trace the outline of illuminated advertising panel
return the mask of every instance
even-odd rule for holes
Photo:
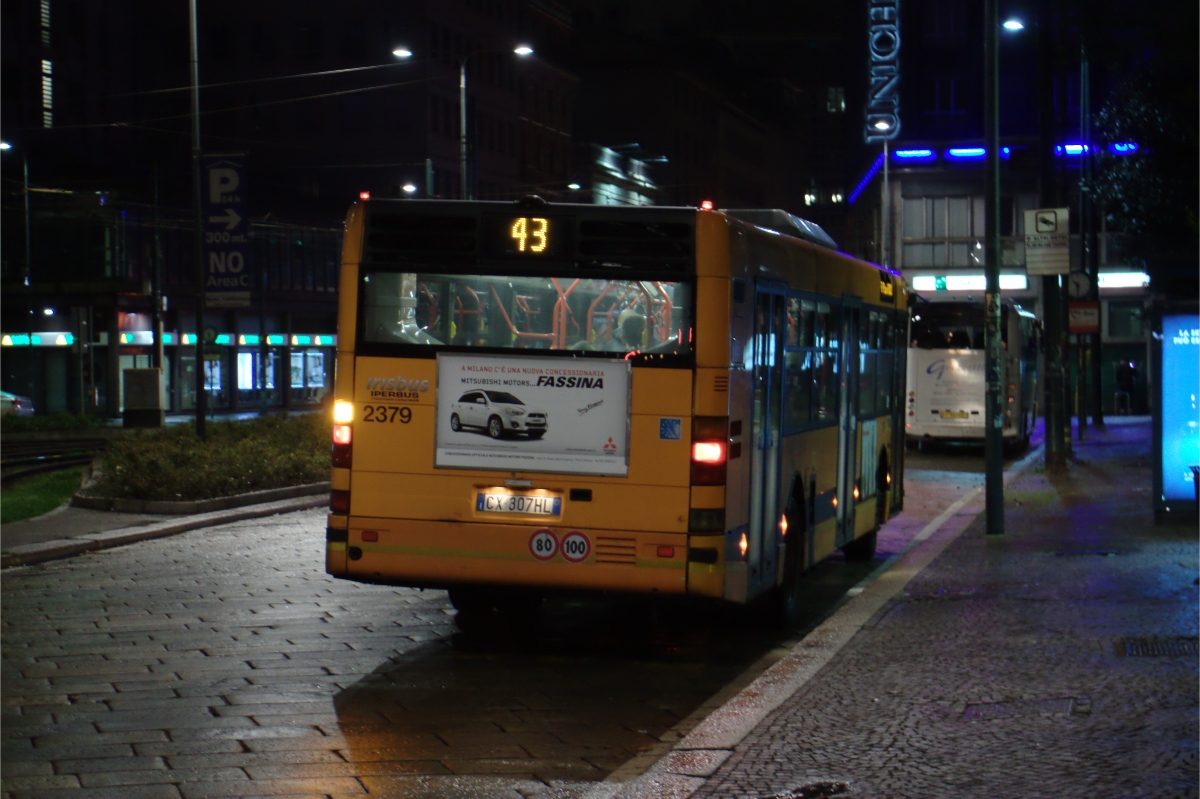
[[[1162,317],[1162,393],[1161,397],[1162,419],[1160,443],[1162,498],[1165,502],[1195,501],[1195,489],[1192,467],[1200,464],[1200,341],[1200,314],[1167,314]]]
[[[870,0],[868,7],[868,31],[869,79],[864,136],[865,143],[875,143],[894,140],[900,133],[900,101],[898,88],[900,80],[900,19],[899,0]]]
[[[442,354],[438,358],[437,415],[435,466],[445,468],[498,469],[511,472],[528,471],[620,476],[627,475],[630,380],[630,366],[627,360],[542,358],[534,357]]]

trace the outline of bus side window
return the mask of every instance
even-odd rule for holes
[[[834,356],[827,352],[814,352],[813,357],[813,370],[814,396],[816,402],[813,415],[814,420],[826,420],[834,418],[836,412],[837,382],[834,367]]]
[[[785,354],[785,375],[787,398],[784,423],[786,429],[790,430],[806,426],[811,420],[814,388],[813,387],[812,353],[805,351],[790,351]]]

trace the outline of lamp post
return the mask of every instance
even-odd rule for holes
[[[467,64],[471,57],[481,52],[489,52],[486,50],[476,50],[466,55],[460,63],[459,78],[460,124],[460,166],[462,193],[463,199],[474,199],[468,174],[467,71]],[[512,52],[517,56],[523,58],[533,54],[534,50],[530,46],[522,44],[513,48]]]
[[[1064,467],[1071,452],[1070,424],[1067,397],[1067,383],[1063,368],[1064,343],[1062,293],[1059,284],[1059,275],[1043,275],[1041,279],[1042,314],[1044,325],[1043,337],[1045,372],[1043,381],[1043,413],[1045,436],[1045,461],[1047,468],[1058,469]],[[1052,208],[1062,204],[1056,185],[1054,160],[1050,144],[1054,103],[1051,80],[1038,79],[1039,208]],[[1054,44],[1050,38],[1054,18],[1045,7],[1029,19],[1035,34],[1037,75],[1044,76],[1050,75]],[[1001,27],[1009,33],[1020,33],[1027,27],[1020,19],[1008,18]]]
[[[31,285],[31,220],[30,203],[28,158],[21,147],[23,208],[24,236],[24,264],[22,272],[22,284],[27,287]],[[13,149],[13,145],[6,141],[0,141],[0,151],[7,152]]]
[[[206,423],[207,405],[204,352],[204,324],[206,283],[203,259],[203,224],[202,219],[201,150],[199,104],[199,74],[198,33],[196,0],[189,0],[189,18],[191,119],[194,247],[193,251],[196,285],[195,310],[195,403],[196,417],[195,428],[198,439],[206,439]]]
[[[884,266],[889,266],[890,256],[891,222],[889,176],[889,139],[883,138],[883,159],[882,198],[880,214],[881,242],[881,261]],[[886,133],[892,129],[892,122],[882,119],[875,122],[873,127],[881,133]]]
[[[987,160],[985,200],[985,346],[986,376],[985,407],[985,500],[986,534],[999,535],[1004,533],[1002,437],[1003,433],[1003,397],[999,271],[1000,251],[999,225],[1000,189],[999,160],[998,26],[996,0],[985,0],[984,9],[985,41],[985,125]]]

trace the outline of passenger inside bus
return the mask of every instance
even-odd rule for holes
[[[646,327],[646,319],[641,313],[632,308],[627,308],[618,315],[618,323],[614,332],[614,338],[626,349],[631,350],[643,348],[643,337]]]

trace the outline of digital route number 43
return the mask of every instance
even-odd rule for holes
[[[513,222],[510,228],[510,237],[516,244],[518,252],[543,253],[549,245],[549,222],[547,218],[533,217],[518,217]]]

